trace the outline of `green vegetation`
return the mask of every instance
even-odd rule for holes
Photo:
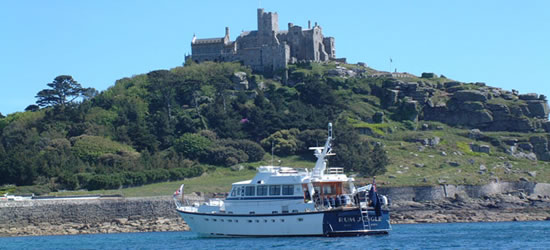
[[[368,81],[324,76],[327,70],[335,68],[335,64],[309,63],[293,66],[289,81],[298,83],[292,86],[254,74],[249,69],[237,63],[202,63],[166,70],[160,70],[119,80],[109,89],[100,93],[83,87],[70,76],[59,76],[36,96],[38,107],[29,107],[26,112],[11,114],[0,119],[0,184],[15,184],[19,188],[25,185],[25,191],[40,193],[50,190],[91,190],[129,188],[149,184],[198,176],[204,173],[206,165],[229,167],[239,164],[258,164],[271,149],[272,141],[278,157],[291,157],[295,154],[303,154],[311,144],[323,144],[327,122],[336,122],[352,114],[347,114],[347,99],[353,97],[353,90],[368,96],[370,89]],[[265,86],[252,90],[240,91],[235,89],[233,81],[235,72],[245,72],[252,86]],[[357,149],[348,153],[353,157],[374,150],[364,138],[354,144]],[[383,172],[383,164],[364,164],[362,173]],[[342,141],[334,148],[345,147],[348,142]],[[381,170],[368,170],[373,167]]]
[[[407,120],[411,113],[420,112],[415,106],[389,105],[384,87],[392,81],[385,77],[341,77],[333,74],[338,66],[356,70],[363,76],[373,74],[375,70],[357,65],[306,63],[289,66],[288,78],[269,78],[256,74],[237,63],[190,63],[184,67],[157,71],[118,80],[111,88],[100,93],[81,86],[71,76],[60,76],[38,95],[37,105],[31,105],[24,111],[0,117],[0,185],[7,185],[0,192],[71,194],[89,193],[120,194],[127,196],[168,195],[183,182],[187,192],[227,192],[230,184],[254,176],[254,168],[264,164],[271,164],[271,149],[275,153],[273,163],[277,165],[312,168],[315,159],[307,147],[324,145],[328,121],[334,124],[334,157],[329,158],[329,164],[357,175],[359,181],[369,182],[374,175],[385,185],[481,184],[494,180],[516,181],[520,178],[541,182],[550,181],[550,170],[545,162],[516,158],[505,152],[507,137],[527,142],[534,134],[507,132],[486,132],[484,141],[475,141],[467,136],[468,130],[435,122]],[[424,87],[444,85],[450,79],[409,77],[403,81],[421,81]],[[236,72],[245,72],[251,89],[238,91],[234,82]],[[450,100],[448,93],[434,88],[430,101],[435,105]],[[491,145],[491,154],[473,152],[468,145],[474,143]],[[521,105],[521,100],[489,99],[489,104]],[[439,137],[439,142],[436,146],[422,145],[423,140]],[[452,88],[477,89],[476,84],[462,84]],[[431,129],[420,131],[422,123],[427,123]],[[473,109],[482,103],[468,103]],[[245,170],[233,171],[239,166]]]

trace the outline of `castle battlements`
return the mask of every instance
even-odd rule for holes
[[[263,72],[274,72],[286,68],[289,63],[294,63],[298,61],[313,61],[318,62],[327,61],[335,58],[334,37],[324,37],[322,33],[322,29],[317,23],[312,27],[309,21],[308,28],[304,29],[300,26],[289,23],[288,30],[279,30],[278,15],[276,12],[265,12],[264,9],[257,9],[257,21],[258,29],[254,31],[246,31],[241,33],[234,42],[230,40],[230,31],[228,27],[225,28],[225,36],[217,38],[197,39],[194,35],[191,42],[192,54],[187,59],[189,58],[198,63],[205,61],[223,62],[238,61],[245,65],[250,66],[253,70]]]

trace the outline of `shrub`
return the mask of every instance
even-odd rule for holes
[[[227,147],[221,146],[209,150],[208,157],[207,159],[204,159],[204,161],[210,164],[217,165],[230,166],[239,163],[248,161],[248,155],[244,151],[236,149],[232,147]]]
[[[201,135],[197,134],[186,133],[176,140],[174,147],[176,151],[183,153],[185,157],[192,159],[197,159],[201,158],[205,154],[207,150],[212,144],[211,140]]]
[[[248,156],[248,162],[256,162],[262,160],[265,154],[264,150],[259,144],[249,140],[235,140],[228,139],[220,141],[222,145],[232,147],[236,149],[241,150]]]
[[[297,136],[299,133],[299,129],[292,129],[288,130],[281,130],[274,133],[260,142],[265,149],[271,149],[272,143],[273,141],[274,153],[281,156],[285,156],[294,154],[298,148],[298,141]]]

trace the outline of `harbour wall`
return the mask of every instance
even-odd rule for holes
[[[458,196],[473,198],[481,198],[498,194],[504,194],[508,193],[513,194],[517,194],[522,193],[526,195],[531,195],[545,197],[550,196],[550,184],[544,183],[520,182],[495,182],[485,185],[451,185],[447,184],[435,186],[423,186],[401,187],[382,187],[378,188],[378,192],[388,196],[393,200],[406,201],[432,201],[441,200],[447,198],[454,198]]]

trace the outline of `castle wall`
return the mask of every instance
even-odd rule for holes
[[[303,30],[301,26],[295,26],[289,22],[288,31],[279,31],[278,20],[278,14],[275,12],[266,12],[262,9],[258,9],[258,15],[257,19],[258,31],[244,32],[233,42],[229,41],[229,29],[226,27],[226,35],[221,43],[192,43],[192,59],[199,62],[206,61],[240,61],[244,64],[249,66],[256,71],[273,72],[286,67],[288,63],[302,60],[313,61],[326,61],[335,57],[334,46],[334,38],[325,39],[323,36],[321,27],[316,24],[312,29]]]
[[[332,59],[336,57],[335,52],[335,48],[334,44],[335,42],[333,37],[325,37],[324,39],[323,37],[323,42],[325,49],[326,53],[327,52],[329,59]]]

